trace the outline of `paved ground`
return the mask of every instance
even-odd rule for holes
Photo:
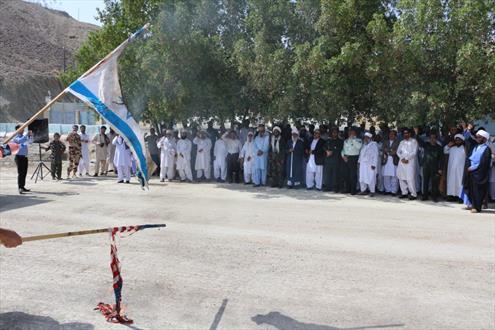
[[[113,179],[80,179],[76,181],[29,183],[34,192],[25,196],[16,195],[14,170],[3,167],[0,173],[0,226],[15,229],[23,235],[31,235],[128,224],[167,223],[168,229],[143,231],[120,241],[119,250],[123,265],[124,287],[123,295],[129,317],[134,318],[136,329],[350,329],[495,329],[495,212],[472,215],[457,205],[399,201],[391,198],[350,197],[334,194],[209,184],[161,184],[153,180],[149,192],[142,192],[137,185],[117,185]],[[93,308],[99,301],[112,302],[108,236],[99,235],[28,243],[16,249],[0,249],[0,329],[127,329],[123,326],[108,324]]]

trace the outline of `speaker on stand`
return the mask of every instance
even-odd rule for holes
[[[28,130],[32,131],[33,137],[33,143],[38,143],[39,149],[39,159],[36,168],[31,177],[31,181],[35,176],[35,183],[37,183],[38,179],[43,180],[47,176],[52,173],[50,169],[44,162],[42,159],[42,149],[41,144],[44,143],[49,142],[49,130],[48,119],[37,119],[28,126]],[[44,168],[47,171],[44,174]]]

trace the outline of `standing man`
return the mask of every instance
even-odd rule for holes
[[[29,130],[27,134],[24,134],[24,129],[14,137],[13,142],[19,145],[19,149],[15,157],[15,162],[17,167],[18,177],[18,189],[20,194],[31,191],[25,187],[25,183],[28,169],[28,145],[32,143],[33,136],[32,131]],[[15,128],[17,130],[22,126],[20,125],[16,125]]]
[[[325,146],[325,141],[321,138],[320,129],[313,130],[313,136],[310,140],[309,148],[307,149],[307,153],[309,156],[309,158],[306,169],[306,186],[308,190],[312,190],[316,187],[317,190],[322,190],[323,169],[325,153],[324,144]]]
[[[200,130],[192,142],[197,146],[197,153],[195,161],[195,169],[197,173],[197,180],[202,180],[203,176],[206,180],[210,180],[211,170],[210,163],[211,165],[211,150],[212,146],[211,141],[207,136],[207,134],[204,130]]]
[[[270,169],[271,187],[275,187],[282,188],[284,185],[284,163],[286,154],[285,151],[286,143],[283,139],[281,133],[281,129],[278,125],[273,128],[273,134],[271,138],[269,157],[270,161]]]
[[[187,137],[187,131],[182,130],[180,135],[180,139],[177,143],[177,161],[176,166],[180,176],[181,182],[186,182],[184,181],[192,182],[193,178],[191,168],[191,157],[192,143]]]
[[[131,159],[129,149],[124,140],[120,135],[116,135],[112,141],[112,143],[115,147],[114,158],[112,162],[117,168],[118,179],[118,183],[130,183],[130,175]]]
[[[253,138],[254,134],[251,130],[247,134],[247,139],[242,149],[239,157],[243,165],[244,181],[245,184],[248,184],[252,182],[252,176],[253,166],[255,154]]]
[[[94,177],[97,177],[101,166],[101,171],[100,175],[106,175],[107,173],[103,171],[105,171],[108,152],[108,146],[110,143],[109,137],[105,134],[106,130],[106,126],[102,126],[99,133],[95,135],[92,142],[95,144],[96,164]]]
[[[88,177],[89,175],[90,158],[89,151],[89,146],[90,138],[88,134],[86,134],[86,126],[81,124],[80,128],[81,150],[81,154],[82,158],[79,162],[78,168],[79,176],[82,176],[84,172]]]
[[[72,173],[72,177],[76,177],[76,172],[77,172],[82,153],[82,144],[80,135],[78,133],[78,126],[73,124],[73,129],[71,133],[68,134],[66,140],[69,146],[69,165],[67,169],[67,175],[69,180],[71,177],[71,171]]]
[[[357,132],[355,128],[351,128],[349,131],[349,136],[344,142],[343,148],[341,154],[344,164],[344,180],[346,187],[346,192],[351,193],[351,195],[355,195],[357,192],[357,179],[358,161],[360,152],[362,145],[362,140],[357,137]]]
[[[340,168],[341,160],[341,154],[343,147],[343,141],[339,137],[339,129],[335,127],[331,129],[330,136],[325,145],[325,157],[323,178],[324,182],[323,186],[325,191],[331,191],[338,192],[340,188],[340,179],[341,172]]]
[[[422,201],[428,200],[429,190],[430,182],[431,184],[431,194],[434,202],[438,202],[440,178],[442,174],[444,154],[443,156],[443,149],[438,142],[437,138],[437,133],[431,131],[430,136],[428,143],[424,143],[423,174],[423,185],[422,192],[423,190]]]
[[[214,177],[217,182],[225,182],[227,174],[226,167],[227,148],[225,141],[221,138],[217,138],[214,147],[214,161],[213,165],[214,169]],[[217,135],[219,134],[217,131]]]
[[[462,184],[464,171],[466,160],[466,152],[465,148],[464,143],[465,138],[463,134],[456,134],[453,142],[449,142],[444,148],[444,153],[448,155],[447,176],[447,190],[446,194],[448,200],[453,201],[459,200],[458,196],[459,196],[462,188]]]
[[[176,146],[176,142],[172,135],[172,130],[167,130],[165,134],[159,141],[157,146],[161,151],[161,157],[160,162],[161,166],[160,171],[160,181],[163,182],[166,180],[169,182],[174,179],[175,175],[175,170]]]
[[[300,186],[302,182],[303,176],[304,149],[304,141],[299,138],[299,133],[298,128],[294,127],[292,128],[291,139],[287,143],[287,156],[286,165],[287,185],[289,189],[296,188]]]
[[[397,170],[397,176],[399,180],[400,187],[402,194],[398,198],[407,198],[409,192],[410,194],[409,200],[414,200],[417,198],[416,185],[416,166],[418,147],[416,139],[411,138],[410,130],[406,128],[402,131],[403,139],[399,144],[397,151],[397,154],[400,160]]]
[[[232,182],[239,183],[240,181],[240,173],[239,154],[242,148],[241,142],[237,137],[237,133],[233,130],[225,133],[222,138],[224,140],[227,150],[227,179],[229,183],[234,183]]]
[[[150,135],[145,134],[145,142],[147,143],[147,147],[151,158],[156,165],[157,166],[157,170],[153,172],[153,176],[155,173],[160,171],[160,151],[158,147],[157,146],[159,137],[156,133],[155,128],[151,127],[150,130]]]
[[[398,190],[397,167],[399,163],[399,158],[397,155],[397,150],[399,145],[399,141],[397,137],[397,131],[391,130],[388,135],[388,140],[384,141],[383,146],[382,172],[385,194],[389,194],[396,195]]]
[[[361,195],[365,195],[368,188],[370,193],[370,197],[374,196],[376,187],[377,171],[378,162],[379,158],[379,151],[378,146],[376,142],[372,140],[373,135],[369,132],[364,133],[364,144],[360,151],[359,162],[359,181],[360,185]]]
[[[488,190],[488,182],[490,173],[491,157],[491,151],[487,143],[490,137],[489,133],[480,129],[476,134],[476,140],[478,144],[474,147],[468,159],[467,166],[468,164],[466,179],[464,189],[468,191],[468,196],[472,206],[471,213],[479,213],[482,209],[482,205]]]
[[[62,157],[65,152],[66,148],[65,144],[60,141],[60,133],[54,133],[54,138],[47,148],[45,148],[46,151],[51,150],[51,169],[52,179],[62,180]]]
[[[258,134],[254,140],[254,144],[256,155],[254,160],[253,171],[253,177],[254,187],[258,187],[262,185],[266,185],[267,170],[268,162],[268,153],[270,145],[270,141],[269,136],[266,132],[264,124],[258,124]]]
[[[110,127],[110,130],[108,136],[110,142],[108,146],[108,155],[105,169],[105,173],[107,173],[113,171],[117,171],[115,167],[114,161],[115,155],[116,146],[111,143],[113,140],[117,135],[115,131]],[[111,167],[111,170],[108,169]]]

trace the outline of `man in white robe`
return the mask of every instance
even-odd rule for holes
[[[465,165],[466,153],[464,144],[465,138],[462,134],[456,134],[453,141],[449,142],[444,148],[444,154],[448,154],[447,177],[447,198],[452,201],[456,201],[459,200],[458,196],[460,195],[461,191],[464,172]]]
[[[246,184],[252,183],[252,175],[255,153],[253,138],[254,134],[251,130],[247,134],[247,139],[242,148],[240,154],[239,158],[243,164],[244,182]]]
[[[214,160],[213,164],[214,170],[214,177],[217,182],[225,182],[227,175],[226,156],[227,158],[227,147],[225,142],[222,138],[218,138],[215,143],[214,150]]]
[[[254,140],[254,145],[256,154],[254,159],[253,170],[253,176],[254,187],[258,187],[262,185],[266,185],[267,172],[268,162],[268,153],[270,145],[270,139],[269,134],[266,133],[265,126],[263,123],[258,126],[258,134]]]
[[[113,163],[115,151],[115,147],[111,142],[108,146],[107,155],[107,161],[105,165],[105,173],[114,171],[115,173],[116,169],[116,165]],[[110,141],[114,141],[113,140],[117,135],[115,131],[111,128],[110,127],[110,131],[107,135]]]
[[[397,136],[397,132],[393,130],[390,130],[388,140],[384,141],[383,146],[383,155],[384,163],[382,167],[383,182],[384,186],[385,194],[389,194],[396,195],[398,191],[397,167],[399,160],[397,154],[397,150],[399,143]]]
[[[307,151],[309,157],[306,168],[306,184],[307,190],[311,190],[315,188],[319,191],[322,190],[323,176],[323,169],[325,153],[324,144],[325,146],[325,141],[321,137],[321,133],[319,129],[315,129],[313,133],[313,137],[309,145],[309,149]]]
[[[191,157],[192,143],[187,137],[187,131],[182,131],[180,135],[180,139],[177,143],[177,159],[176,166],[180,176],[181,182],[187,181],[192,183],[193,178],[191,168]]]
[[[416,166],[418,147],[418,142],[411,137],[409,129],[404,129],[403,134],[404,139],[400,143],[397,152],[399,159],[399,164],[397,170],[397,174],[402,194],[399,198],[407,198],[410,192],[409,200],[414,200],[417,198],[416,185]]]
[[[113,140],[111,144],[115,146],[114,158],[112,161],[117,168],[118,178],[118,183],[130,183],[130,173],[131,161],[129,149],[124,140],[120,135],[116,135]]]
[[[158,141],[157,146],[160,150],[160,181],[163,182],[167,180],[168,182],[174,179],[175,175],[175,169],[176,147],[176,142],[172,135],[172,130],[167,130],[165,135]]]
[[[207,136],[206,132],[202,130],[198,132],[198,136],[194,137],[193,143],[197,146],[197,150],[195,162],[195,168],[197,175],[197,179],[200,180],[204,177],[208,181],[210,178],[211,170],[210,166],[211,160],[211,150],[212,146],[211,141]]]
[[[89,176],[90,159],[89,148],[90,138],[88,134],[86,134],[86,126],[81,124],[80,129],[81,147],[81,151],[82,157],[80,161],[78,166],[78,170],[79,176],[83,176],[83,173],[88,176]]]
[[[367,131],[364,135],[364,144],[360,151],[359,161],[359,180],[361,193],[359,194],[363,195],[367,194],[367,189],[369,189],[370,197],[373,197],[375,193],[377,174],[377,170],[379,155],[378,144],[374,141],[372,141],[372,134]]]

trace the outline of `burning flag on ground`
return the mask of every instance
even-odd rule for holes
[[[119,80],[118,63],[118,59],[128,44],[134,40],[140,35],[147,31],[147,25],[130,37],[112,52],[103,60],[70,85],[66,90],[84,102],[93,106],[99,115],[115,129],[126,141],[132,150],[137,160],[138,168],[138,176],[143,187],[147,186],[148,176],[148,171],[146,151],[144,137],[138,122],[134,119],[123,100],[121,88]]]
[[[118,258],[115,236],[117,235],[121,237],[131,235],[139,230],[150,228],[161,227],[164,225],[142,225],[138,226],[117,227],[109,229],[111,242],[111,247],[110,251],[111,261],[110,265],[111,267],[113,278],[113,288],[116,300],[115,305],[107,304],[100,302],[95,309],[101,312],[108,322],[116,323],[131,324],[134,322],[126,316],[121,314],[122,289],[123,285],[123,280],[121,274],[120,262]]]

